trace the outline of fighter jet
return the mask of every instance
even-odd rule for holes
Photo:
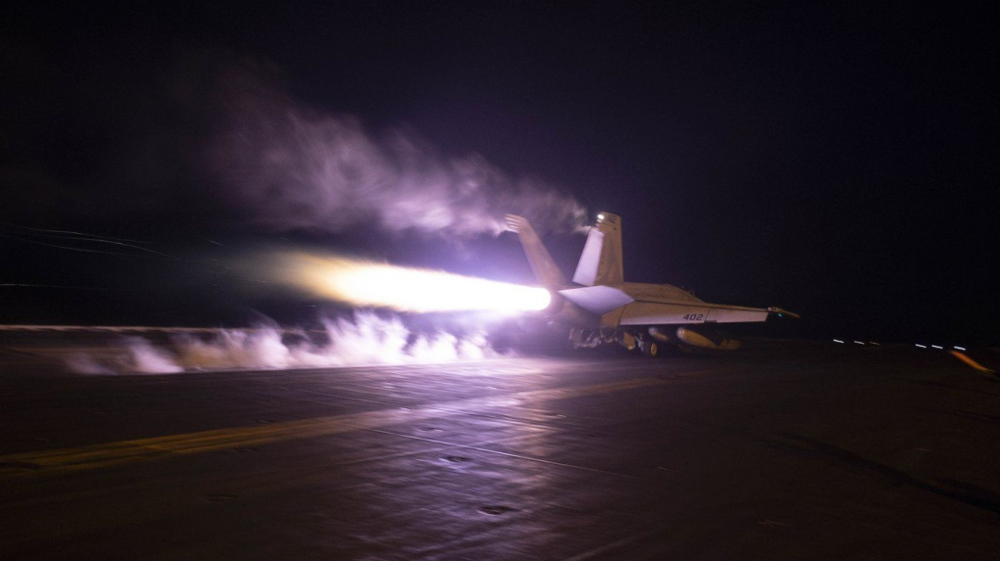
[[[574,348],[590,348],[614,342],[629,350],[638,350],[650,357],[658,356],[664,345],[721,350],[733,350],[739,347],[739,341],[727,337],[714,328],[714,324],[764,322],[771,316],[798,318],[798,315],[776,307],[758,308],[704,302],[687,290],[667,284],[632,283],[623,281],[623,267],[620,217],[607,211],[597,215],[597,222],[590,230],[573,278],[574,286],[568,282],[527,220],[517,215],[506,215],[507,228],[518,234],[537,281],[552,292],[552,303],[545,313],[552,322],[570,326],[569,337]]]

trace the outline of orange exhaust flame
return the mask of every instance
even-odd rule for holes
[[[419,312],[470,311],[495,311],[510,312],[543,310],[550,304],[550,293],[545,289],[482,279],[438,271],[362,261],[339,257],[323,257],[302,253],[293,253],[282,256],[280,267],[282,281],[305,289],[317,295],[358,306],[389,308],[398,311]]]

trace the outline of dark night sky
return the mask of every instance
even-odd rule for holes
[[[292,319],[310,304],[289,294],[253,292],[219,265],[235,251],[272,244],[305,245],[508,280],[531,281],[516,239],[376,226],[382,200],[373,196],[352,230],[313,219],[294,227],[238,193],[262,175],[268,151],[289,135],[258,124],[281,121],[290,106],[313,122],[354,123],[381,147],[394,138],[414,139],[422,161],[479,158],[509,178],[530,178],[541,190],[575,198],[591,215],[609,210],[623,216],[626,279],[691,286],[705,300],[748,305],[779,305],[803,314],[799,336],[998,343],[1000,294],[996,287],[996,180],[1000,158],[996,77],[999,64],[994,10],[952,5],[787,3],[753,7],[740,3],[366,2],[215,6],[147,3],[122,9],[31,5],[3,18],[0,100],[0,284],[74,287],[0,286],[0,322],[219,324],[257,312]],[[55,238],[27,228],[60,229],[133,239],[169,258],[130,248]],[[583,237],[553,236],[551,250],[568,269],[575,262]],[[231,143],[256,142],[254,156],[220,158],[220,137]],[[124,252],[126,256],[51,248],[51,244]],[[289,168],[264,174],[280,190]]]

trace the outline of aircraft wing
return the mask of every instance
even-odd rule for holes
[[[658,325],[704,323],[745,323],[766,321],[769,315],[787,316],[798,318],[798,315],[776,307],[762,308],[707,303],[699,300],[687,301],[638,301],[624,291],[615,287],[598,285],[594,286],[559,290],[559,294],[578,306],[594,314],[605,316],[602,322],[606,325]]]
[[[765,321],[770,314],[797,316],[779,308],[756,308],[740,306],[714,304],[703,302],[645,302],[637,301],[625,305],[620,311],[614,311],[620,314],[615,323],[619,325],[654,325],[708,323],[744,323]]]

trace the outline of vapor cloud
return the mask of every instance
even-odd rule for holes
[[[66,361],[67,368],[75,373],[104,375],[123,374],[166,374],[190,371],[307,368],[364,365],[442,363],[500,357],[504,355],[493,349],[484,333],[464,332],[458,335],[445,331],[429,334],[418,334],[409,330],[398,317],[381,317],[371,312],[359,312],[351,317],[324,320],[324,342],[318,343],[303,333],[292,342],[287,341],[284,332],[275,326],[260,327],[253,330],[220,330],[208,339],[191,336],[174,337],[168,345],[157,345],[142,337],[131,337],[123,340],[116,350],[99,354],[82,352],[69,357]]]
[[[375,135],[357,117],[327,114],[295,100],[263,66],[247,61],[228,65],[211,78],[214,126],[201,164],[219,186],[217,196],[243,219],[272,231],[311,230],[339,232],[360,224],[376,225],[387,231],[413,231],[462,237],[501,232],[505,212],[526,216],[539,226],[557,231],[575,231],[585,222],[586,210],[572,197],[534,177],[513,177],[475,153],[448,156],[412,133],[399,129]]]

